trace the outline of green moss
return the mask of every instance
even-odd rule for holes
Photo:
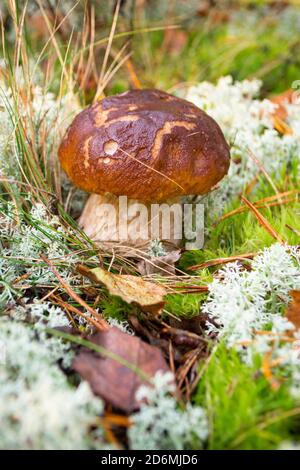
[[[184,317],[189,318],[195,316],[199,314],[201,309],[201,304],[206,296],[202,294],[173,294],[167,296],[166,299],[165,311],[179,317]]]
[[[102,299],[98,305],[100,313],[106,318],[112,318],[121,321],[126,320],[128,315],[132,312],[133,307],[125,302],[119,297],[113,296],[108,295],[103,301]]]
[[[216,228],[211,232],[205,246],[209,249],[209,252],[214,251],[216,257],[220,257],[227,253],[228,256],[241,253],[254,252],[269,246],[274,243],[274,239],[262,225],[260,225],[252,212],[248,210],[243,213],[232,217],[218,224]],[[300,203],[295,203],[288,206],[281,206],[277,208],[272,208],[258,209],[261,213],[280,236],[291,245],[296,245],[299,241],[299,236],[288,227],[291,227],[297,231],[300,231],[300,219],[294,215],[300,210]],[[241,205],[236,204],[236,208]]]
[[[242,362],[237,352],[233,350],[228,351],[222,343],[212,357],[207,368],[202,377],[195,396],[195,402],[207,409],[210,423],[210,436],[208,444],[208,449],[269,449],[276,448],[283,439],[289,439],[297,426],[297,418],[288,418],[289,414],[294,414],[297,405],[291,397],[286,386],[282,385],[278,390],[273,390],[268,382],[260,372],[260,364],[258,360],[256,365],[250,367]]]

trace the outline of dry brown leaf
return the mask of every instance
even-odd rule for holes
[[[134,304],[140,306],[141,309],[152,314],[159,314],[165,304],[164,297],[167,293],[164,287],[148,281],[143,280],[141,277],[130,275],[126,275],[114,274],[101,268],[89,269],[80,267],[79,271],[91,279],[96,282],[100,282],[106,286],[110,294],[121,297],[126,302],[129,304]]]
[[[277,105],[277,107],[273,114],[273,116],[277,117],[282,120],[284,120],[288,117],[287,106],[285,105],[292,103],[293,99],[294,90],[290,89],[289,89],[284,92],[278,95],[276,95],[269,97],[270,101]]]
[[[292,297],[292,300],[289,305],[285,314],[286,318],[298,329],[300,328],[300,290],[293,290],[289,292]]]
[[[175,264],[179,259],[181,254],[181,250],[174,250],[167,253],[166,255],[158,257],[153,257],[145,258],[137,263],[137,268],[142,275],[149,275],[153,274],[158,273],[163,276],[175,275]]]
[[[285,135],[293,135],[293,131],[291,127],[283,120],[278,117],[279,116],[273,116],[273,125],[274,127],[280,134]]]
[[[273,124],[275,129],[280,133],[284,135],[289,135],[294,134],[292,130],[286,122],[286,120],[288,117],[288,110],[287,105],[293,102],[294,90],[290,89],[283,93],[270,97],[270,101],[271,101],[278,106],[272,114]]]
[[[142,384],[146,382],[144,377],[152,378],[158,371],[166,372],[170,370],[160,350],[156,347],[152,346],[135,336],[129,335],[114,327],[108,330],[99,332],[87,338],[88,340],[114,354],[120,357],[125,361],[137,369],[137,371],[132,370],[125,365],[110,357],[105,357],[86,348],[81,348],[79,354],[74,358],[72,367],[80,374],[82,378],[88,381],[94,393],[115,407],[129,413],[138,408],[139,404],[136,398],[136,391]]]

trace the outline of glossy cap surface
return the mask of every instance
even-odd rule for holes
[[[102,194],[108,192],[118,195],[126,195],[130,198],[148,201],[162,201],[183,195],[207,193],[228,171],[230,160],[229,147],[218,124],[204,112],[187,101],[157,90],[136,90],[119,95],[108,97],[82,111],[74,120],[67,132],[59,148],[59,156],[62,166],[74,185],[88,192]]]

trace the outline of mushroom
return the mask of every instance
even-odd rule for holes
[[[189,102],[158,90],[136,90],[105,98],[82,111],[74,120],[68,129],[59,149],[59,157],[62,167],[74,185],[91,194],[80,218],[79,223],[85,232],[94,240],[99,242],[104,240],[115,243],[119,240],[116,229],[123,215],[120,210],[117,221],[110,215],[110,210],[104,215],[103,206],[110,208],[119,204],[119,196],[127,196],[128,222],[132,226],[124,245],[141,246],[141,229],[138,225],[135,210],[140,211],[142,206],[149,209],[152,203],[166,203],[170,205],[185,195],[201,195],[206,193],[219,182],[228,171],[230,159],[229,147],[218,124],[204,112]],[[178,240],[175,233],[171,233],[169,241],[177,244]],[[146,239],[142,236],[142,245]]]

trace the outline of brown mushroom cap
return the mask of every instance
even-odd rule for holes
[[[108,97],[82,111],[74,120],[67,132],[59,148],[59,157],[63,168],[73,183],[80,188],[88,192],[101,194],[109,192],[118,196],[123,195],[144,201],[163,201],[177,196],[206,193],[228,172],[230,157],[229,147],[218,124],[204,112],[187,101],[157,90],[136,90],[119,95]]]

